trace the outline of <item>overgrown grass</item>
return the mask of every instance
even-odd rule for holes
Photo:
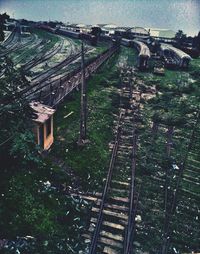
[[[118,111],[118,97],[117,90],[119,82],[119,73],[117,65],[119,62],[123,62],[123,58],[130,57],[130,61],[134,61],[130,56],[128,49],[123,48],[121,54],[113,57],[105,64],[101,68],[87,83],[88,87],[88,113],[87,132],[89,142],[84,146],[80,148],[77,144],[79,136],[80,103],[80,92],[74,92],[59,108],[55,117],[55,143],[52,152],[52,154],[61,158],[80,176],[82,177],[84,188],[93,188],[102,182],[102,175],[104,175],[107,169],[109,160],[110,152],[109,153],[108,143],[113,140],[113,133],[112,129],[114,116]],[[64,117],[70,114],[67,118]]]
[[[107,168],[110,154],[108,144],[113,138],[113,133],[112,129],[114,117],[113,114],[117,112],[117,99],[116,90],[118,86],[119,79],[119,74],[116,65],[119,59],[119,55],[115,55],[87,82],[88,88],[88,110],[87,133],[88,143],[82,147],[78,146],[77,143],[79,136],[80,103],[80,92],[74,92],[59,108],[55,117],[55,143],[51,153],[55,156],[57,156],[66,162],[76,173],[76,174],[82,178],[82,183],[84,188],[93,188],[102,182],[102,177],[105,173]],[[67,118],[64,117],[71,113]]]
[[[199,96],[200,92],[199,81],[199,68],[200,58],[192,61],[188,71],[174,70],[165,70],[165,76],[158,77],[152,74],[151,70],[137,74],[139,80],[143,82],[143,89],[156,84],[157,89],[157,93],[154,98],[145,103],[141,111],[143,127],[140,131],[140,143],[137,158],[138,162],[136,174],[138,184],[142,183],[143,186],[140,197],[143,212],[141,213],[142,221],[139,228],[143,229],[137,231],[136,239],[140,244],[139,250],[155,253],[161,248],[163,241],[162,235],[163,231],[165,211],[164,210],[164,189],[166,169],[170,171],[170,178],[168,206],[173,197],[173,193],[176,187],[176,183],[178,171],[172,170],[172,164],[181,165],[185,155],[192,130],[196,117],[195,113],[199,106]],[[191,215],[190,210],[197,211],[199,196],[197,193],[198,179],[194,177],[190,183],[184,180],[194,176],[193,170],[187,172],[187,168],[191,169],[195,162],[190,160],[197,157],[196,150],[189,158],[180,189],[178,199],[178,205],[170,224],[170,249],[174,248],[181,252],[190,252],[193,250],[198,251],[196,243],[198,236],[198,221]],[[166,154],[167,126],[174,126],[175,132],[172,139],[173,141],[170,159],[167,159]],[[156,137],[152,138],[151,125],[153,119],[159,123],[160,127]],[[196,132],[195,137],[196,146],[199,147],[198,136]],[[183,226],[181,221],[185,221]],[[159,118],[155,119],[155,115]],[[193,200],[191,204],[190,198]]]

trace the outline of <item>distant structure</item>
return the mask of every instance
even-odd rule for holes
[[[150,28],[149,30],[150,36],[154,38],[156,40],[158,40],[164,42],[170,42],[174,41],[174,40],[176,33],[175,31],[168,29],[162,29],[154,28]]]
[[[136,38],[143,39],[147,39],[151,36],[150,35],[149,31],[142,27],[134,27],[127,30],[127,31],[129,38],[133,39]]]
[[[13,30],[16,26],[16,22],[9,22],[7,21],[4,25],[3,27],[4,31],[13,31]]]
[[[101,26],[102,32],[103,35],[107,35],[111,36],[113,35],[117,36],[121,36],[128,39],[140,38],[141,39],[147,39],[151,36],[150,35],[149,31],[142,27],[121,27],[111,24],[107,25]]]
[[[21,25],[20,26],[21,34],[24,35],[30,35],[30,27],[29,26]]]
[[[51,146],[52,145],[54,140],[53,133],[53,116],[55,112],[55,110],[48,106],[42,104],[38,102],[31,102],[29,105],[33,110],[36,116],[33,120],[34,125],[33,130],[35,137],[36,143],[44,150],[48,150]]]

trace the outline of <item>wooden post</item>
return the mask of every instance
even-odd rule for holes
[[[86,139],[86,132],[87,110],[87,89],[85,77],[85,68],[84,51],[84,46],[82,41],[81,61],[82,76],[81,89],[81,104],[80,121],[80,133],[79,142],[78,142],[80,145],[85,143]]]

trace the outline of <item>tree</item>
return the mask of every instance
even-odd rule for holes
[[[83,207],[85,206],[84,201],[68,196],[61,192],[60,186],[65,183],[68,175],[65,171],[53,168],[53,165],[47,160],[42,160],[41,156],[38,154],[31,130],[30,118],[34,116],[28,105],[28,102],[22,98],[20,91],[28,85],[29,85],[23,73],[15,70],[11,61],[6,59],[6,67],[5,78],[0,79],[0,165],[1,169],[0,188],[1,197],[0,206],[0,225],[1,239],[7,239],[9,240],[4,249],[1,249],[1,253],[7,254],[16,253],[28,253],[32,254],[39,253],[78,253],[79,246],[76,241],[79,237],[80,231],[83,227],[81,218],[84,214]],[[31,237],[31,242],[26,241],[27,235]]]
[[[157,41],[156,40],[151,44],[151,48],[152,52],[156,53],[157,52],[161,49],[160,48],[161,44]]]
[[[36,153],[33,154],[34,144],[33,136],[30,130],[31,126],[30,123],[31,123],[30,119],[34,117],[34,115],[27,101],[21,96],[20,91],[26,87],[28,83],[25,77],[19,72],[14,69],[12,61],[7,58],[5,61],[6,64],[5,77],[0,80],[0,153],[1,165],[4,169],[9,168],[12,163],[15,168],[17,168],[17,164],[23,165],[26,159],[35,161]]]
[[[100,27],[92,27],[92,29],[91,34],[96,36],[98,39],[102,31]]]
[[[193,47],[198,49],[200,52],[200,31],[196,37],[194,37],[193,42]]]
[[[5,37],[3,30],[3,27],[6,19],[10,18],[9,17],[5,12],[4,14],[0,14],[0,41],[3,41]]]
[[[187,38],[186,34],[184,34],[182,30],[180,30],[176,33],[175,38],[175,39],[179,45],[183,44],[186,40]]]

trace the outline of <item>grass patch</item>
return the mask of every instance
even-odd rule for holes
[[[60,158],[75,171],[77,175],[81,177],[84,189],[97,187],[102,181],[103,176],[107,170],[110,154],[108,146],[108,142],[113,139],[113,133],[112,129],[114,117],[114,114],[118,112],[117,106],[117,97],[116,92],[119,81],[119,74],[117,68],[117,63],[119,60],[119,56],[115,55],[105,64],[99,70],[87,83],[88,87],[88,118],[87,127],[89,143],[83,147],[79,147],[77,143],[79,136],[80,103],[80,92],[74,92],[59,108],[55,116],[55,143],[51,154]],[[65,118],[69,113],[73,113],[69,117]]]

